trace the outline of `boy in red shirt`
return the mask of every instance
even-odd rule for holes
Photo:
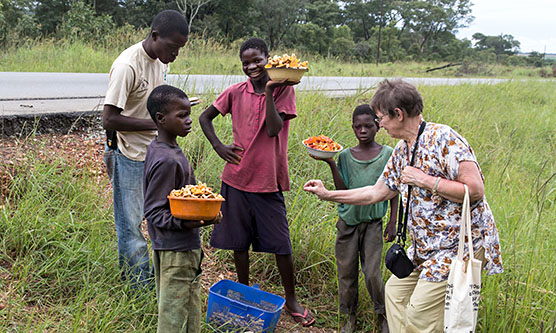
[[[227,162],[222,174],[222,187],[220,192],[226,199],[222,207],[223,218],[221,223],[214,228],[210,243],[215,248],[234,250],[234,260],[239,282],[249,286],[249,247],[258,252],[274,253],[285,291],[286,309],[300,325],[307,326],[314,324],[313,316],[296,301],[292,251],[285,205],[282,191],[290,190],[287,159],[287,145],[290,120],[296,117],[294,85],[299,82],[271,81],[264,66],[268,63],[269,52],[266,44],[261,38],[251,38],[243,43],[240,49],[240,56],[244,73],[249,77],[247,81],[232,85],[222,92],[215,102],[201,114],[199,121],[205,135],[219,156]],[[231,145],[224,145],[216,135],[211,121],[220,114],[223,116],[231,114],[234,140]]]

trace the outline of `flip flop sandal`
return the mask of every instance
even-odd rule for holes
[[[286,307],[285,308],[286,312],[291,315],[293,319],[304,327],[308,327],[312,325],[315,321],[315,319],[313,316],[308,322],[307,319],[309,313],[307,309],[304,310],[304,314],[297,313],[290,310]]]

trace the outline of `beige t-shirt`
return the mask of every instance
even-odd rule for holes
[[[169,67],[157,59],[151,59],[144,49],[141,41],[123,51],[113,63],[109,74],[109,86],[103,103],[123,109],[121,114],[125,116],[143,119],[151,119],[146,106],[148,97],[152,90],[165,82]],[[119,150],[129,159],[137,161],[144,161],[148,145],[156,135],[156,129],[146,131],[117,131],[118,145]]]

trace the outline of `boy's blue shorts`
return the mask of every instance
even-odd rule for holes
[[[271,253],[281,255],[287,255],[292,253],[292,249],[289,234],[289,229],[283,195],[281,191],[269,193],[260,193],[246,192],[232,187],[223,182],[220,193],[225,199],[221,208],[223,215],[222,221],[214,226],[210,242],[211,246],[221,249],[247,251],[252,244],[252,251]]]

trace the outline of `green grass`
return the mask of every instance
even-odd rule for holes
[[[0,51],[0,71],[19,72],[55,72],[108,73],[113,60],[127,47],[142,40],[147,34],[147,29],[134,32],[122,28],[106,38],[107,45],[100,46],[90,43],[48,39],[27,42],[18,47],[9,47]],[[287,53],[295,53],[303,60],[309,60],[310,75],[321,76],[360,76],[397,77],[473,77],[538,78],[542,75],[553,76],[553,70],[548,66],[541,68],[518,66],[508,66],[475,62],[466,64],[465,68],[460,65],[427,73],[427,69],[443,66],[447,62],[410,62],[382,63],[377,66],[373,63],[363,63],[343,61],[334,57],[325,57],[308,54],[299,51],[278,49],[280,50],[270,50],[271,55]],[[190,40],[171,67],[171,74],[207,74],[242,75],[238,52],[240,44],[227,45],[215,40],[201,36],[191,36]]]
[[[469,140],[477,156],[486,179],[486,196],[493,211],[500,234],[505,273],[493,276],[484,275],[478,332],[547,332],[556,330],[556,262],[552,259],[556,249],[556,112],[555,82],[509,82],[495,85],[419,86],[425,101],[425,120],[449,124]],[[135,298],[129,295],[128,286],[119,281],[115,235],[108,195],[103,190],[105,183],[91,183],[85,171],[62,162],[46,163],[29,152],[26,164],[15,178],[10,197],[0,211],[0,301],[8,306],[0,312],[0,331],[68,331],[85,332],[154,331],[156,327],[156,306],[153,292]],[[289,139],[289,159],[292,190],[285,195],[294,252],[299,299],[317,315],[317,326],[338,329],[337,286],[334,253],[336,211],[334,204],[320,201],[300,189],[309,178],[322,178],[330,189],[333,182],[326,165],[308,157],[300,140],[312,135],[327,134],[346,147],[355,145],[356,141],[350,127],[351,112],[355,106],[370,101],[370,94],[342,99],[331,99],[321,95],[304,93],[297,96],[298,117],[292,121]],[[222,163],[203,136],[200,127],[195,122],[193,132],[180,143],[195,168],[197,179],[218,187]],[[263,289],[283,295],[279,277],[272,255],[254,254],[252,258],[252,281],[260,284]],[[370,300],[361,282],[360,287],[360,327],[362,331],[372,331],[375,323]],[[227,143],[231,140],[230,118],[219,118],[215,122],[216,131]],[[230,252],[216,251],[207,259],[229,269],[233,266]],[[216,96],[207,96],[204,105],[194,108],[194,119]],[[377,140],[393,146],[396,142],[381,131]],[[202,231],[203,243],[208,243],[208,228]],[[383,269],[385,281],[390,273]]]

